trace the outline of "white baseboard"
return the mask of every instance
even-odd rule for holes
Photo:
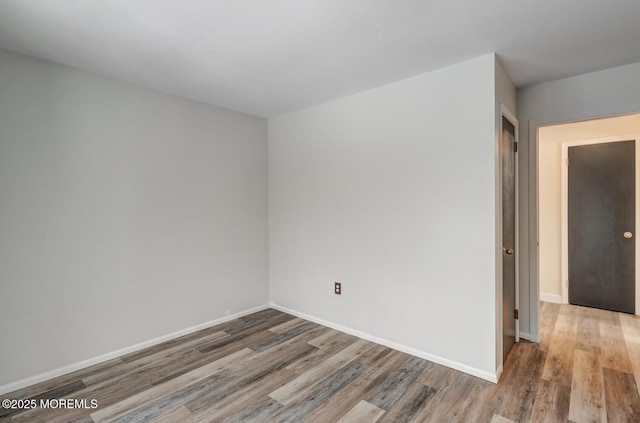
[[[390,341],[356,330],[313,316],[270,302],[270,307],[301,318],[366,340],[427,360],[471,375],[497,384],[499,376],[498,371],[494,374],[463,364],[441,357],[412,348],[407,346]]]
[[[82,369],[97,364],[134,352],[210,327],[253,313],[269,308],[268,303],[260,306],[219,318],[165,335],[127,347],[108,353],[46,372],[4,385],[0,386],[0,395],[8,393],[38,383]]]
[[[540,293],[540,301],[543,301],[553,303],[562,304],[562,299],[561,295],[552,294],[544,293]]]

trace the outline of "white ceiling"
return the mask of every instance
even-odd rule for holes
[[[0,0],[0,47],[263,117],[270,117],[324,102],[496,51],[516,85],[523,86],[629,63],[640,61],[640,0]]]

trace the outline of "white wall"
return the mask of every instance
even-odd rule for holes
[[[517,110],[517,91],[515,86],[499,60],[497,56],[495,59],[495,70],[496,106],[499,108],[501,104],[505,107],[512,113],[515,115]],[[499,124],[502,118],[500,110],[496,110],[496,129],[500,128]]]
[[[521,260],[520,279],[521,331],[534,340],[539,339],[539,312],[537,303],[539,294],[538,277],[538,184],[537,167],[538,146],[536,140],[538,127],[559,123],[563,123],[631,113],[640,111],[640,62],[610,69],[523,88],[518,91],[518,115],[520,123],[520,141],[523,147],[520,157],[520,214],[521,220],[528,223],[528,230],[523,231],[520,241],[520,250],[523,255]]]
[[[561,142],[545,142],[549,138],[541,136],[539,146],[539,227],[540,259],[539,273],[540,295],[542,300],[547,300],[561,296],[561,260],[562,256],[561,243]],[[545,129],[554,127],[540,128]]]
[[[611,137],[622,137],[634,134],[640,134],[640,114],[542,127],[539,130],[539,199],[540,277],[540,294],[547,299],[562,295],[562,278],[561,223],[561,171],[562,167],[561,154],[561,146],[563,142]]]
[[[265,120],[118,82],[63,66],[0,51],[0,338],[2,342],[0,386],[78,362],[266,303],[268,299],[267,184],[267,125]]]
[[[294,113],[269,120],[269,235],[271,300],[277,305],[370,335],[417,353],[488,379],[496,379],[496,323],[495,104],[494,55],[489,55]],[[333,295],[333,281],[342,281],[343,295]]]

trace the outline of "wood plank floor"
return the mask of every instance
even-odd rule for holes
[[[0,408],[0,423],[11,422],[149,422],[158,423],[181,422],[341,422],[485,422],[498,423],[521,422],[640,422],[640,317],[573,306],[542,303],[540,344],[522,341],[515,346],[507,361],[500,383],[496,385],[436,364],[271,309],[263,311],[5,395],[1,399],[71,399],[97,401],[98,408],[8,410]]]

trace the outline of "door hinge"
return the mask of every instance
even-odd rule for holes
[[[514,142],[514,152],[518,152],[518,142]]]
[[[517,320],[519,320],[519,311],[520,310],[516,309],[514,311],[514,318]]]

